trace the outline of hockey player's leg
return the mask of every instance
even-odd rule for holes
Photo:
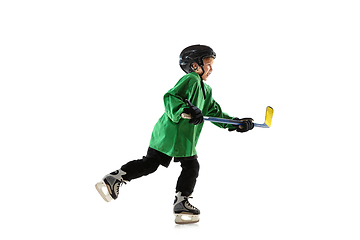
[[[134,179],[149,175],[157,170],[160,164],[158,160],[155,158],[150,158],[148,156],[144,157],[143,158],[143,159],[131,161],[121,167],[121,169],[127,173],[125,177],[126,181],[130,181]]]
[[[125,177],[125,180],[131,181],[131,180],[144,176],[148,175],[156,171],[160,165],[163,165],[164,167],[168,167],[171,161],[172,157],[166,155],[154,149],[150,148],[149,147],[147,154],[143,159],[131,161],[121,167],[121,169],[127,173]]]
[[[156,159],[152,158],[148,158],[144,157],[144,159],[131,161],[124,165],[118,170],[109,174],[104,177],[102,182],[97,183],[95,186],[99,193],[105,201],[109,202],[118,198],[119,192],[119,187],[125,183],[137,178],[150,174],[156,171],[160,164]],[[107,189],[107,192],[103,191]]]
[[[181,164],[182,170],[177,182],[176,191],[178,192],[182,192],[184,196],[190,196],[192,193],[196,184],[196,180],[199,174],[200,165],[197,159],[192,159],[194,160],[180,160]]]
[[[102,196],[105,201],[109,202],[109,201],[117,199],[119,192],[119,187],[125,183],[137,178],[150,174],[154,172],[158,169],[159,165],[168,166],[172,158],[153,149],[149,148],[147,156],[142,159],[131,161],[124,165],[120,169],[105,176],[102,181],[96,184],[95,186],[100,195]]]
[[[190,204],[188,200],[194,189],[198,175],[199,169],[199,164],[196,158],[191,160],[187,159],[186,160],[182,159],[180,160],[182,169],[182,171],[179,177],[176,188],[177,193],[175,198],[174,205],[174,210],[173,210],[175,217],[175,223],[180,224],[184,224],[195,223],[199,221],[200,210]]]

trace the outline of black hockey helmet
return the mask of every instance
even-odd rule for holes
[[[200,44],[196,45],[193,45],[186,48],[180,53],[180,58],[179,62],[180,66],[184,72],[189,73],[194,71],[196,69],[193,69],[192,65],[193,63],[197,63],[202,68],[204,64],[203,59],[204,58],[209,57],[216,58],[216,53],[210,47],[203,45],[198,45]]]

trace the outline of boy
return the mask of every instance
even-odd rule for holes
[[[203,126],[203,116],[217,117],[230,119],[234,119],[222,111],[219,104],[212,97],[212,89],[205,83],[212,72],[212,67],[216,54],[210,47],[202,45],[194,45],[186,48],[180,53],[180,66],[186,75],[181,78],[175,86],[164,95],[165,112],[156,124],[153,130],[147,154],[143,159],[131,161],[124,165],[120,169],[105,176],[102,182],[96,184],[96,188],[105,201],[109,201],[118,197],[119,187],[123,184],[132,180],[149,174],[155,172],[160,165],[168,167],[172,159],[176,162],[181,162],[182,171],[178,179],[176,187],[176,195],[174,205],[175,222],[180,224],[198,222],[200,211],[189,203],[188,199],[194,189],[199,170],[199,165],[197,153],[195,148]],[[227,128],[231,131],[244,132],[253,129],[254,125],[251,118],[244,118],[242,127],[228,124],[213,123],[221,128]],[[192,118],[190,120],[181,118],[182,113],[190,114]],[[106,186],[109,194],[102,192]],[[187,220],[182,218],[183,215],[189,216]]]

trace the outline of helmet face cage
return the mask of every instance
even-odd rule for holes
[[[210,47],[203,45],[195,45],[185,48],[181,53],[179,62],[180,66],[184,72],[189,73],[195,71],[192,66],[193,63],[196,63],[202,68],[204,64],[203,59],[209,57],[216,58],[216,54]]]

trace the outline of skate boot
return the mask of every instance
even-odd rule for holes
[[[96,188],[99,193],[106,202],[117,199],[119,192],[119,187],[124,184],[126,184],[125,180],[121,177],[127,173],[125,172],[120,169],[109,174],[104,177],[103,180],[95,185]],[[106,189],[104,193],[104,191],[105,187]]]
[[[182,192],[177,192],[174,203],[174,207],[173,211],[175,216],[175,223],[178,224],[187,224],[199,222],[199,220],[200,210],[190,204],[188,200],[189,197],[183,196],[181,196]]]

